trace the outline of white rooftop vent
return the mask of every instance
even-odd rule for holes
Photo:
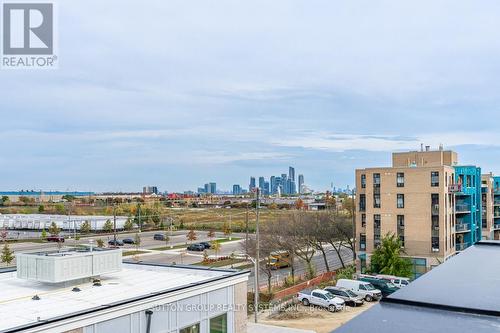
[[[29,253],[20,253],[16,254],[17,270],[17,277],[23,279],[31,280],[50,283],[57,283],[70,281],[98,276],[102,274],[120,271],[122,266],[122,253],[120,249],[94,249],[93,251],[88,249],[73,249],[69,251]]]

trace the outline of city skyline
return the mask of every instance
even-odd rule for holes
[[[499,3],[490,2],[481,6],[451,2],[391,3],[381,7],[372,2],[351,3],[320,0],[318,4],[258,1],[235,4],[223,0],[214,4],[202,3],[192,6],[185,2],[151,1],[146,8],[112,0],[105,3],[90,0],[59,6],[59,69],[47,71],[1,71],[0,88],[6,98],[1,99],[2,121],[1,188],[76,189],[83,191],[134,191],[146,184],[155,184],[170,191],[192,190],[212,178],[228,191],[234,183],[246,184],[248,174],[275,174],[283,164],[292,164],[307,175],[307,182],[313,189],[326,190],[331,182],[338,186],[354,185],[352,170],[372,165],[386,165],[391,151],[417,150],[421,142],[436,147],[440,144],[459,153],[463,164],[478,162],[487,171],[500,174],[500,136],[495,121],[498,117],[498,57],[500,49],[496,26]],[[457,25],[465,32],[457,40]]]

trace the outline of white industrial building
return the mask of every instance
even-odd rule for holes
[[[17,255],[18,269],[0,271],[0,332],[109,333],[241,333],[246,332],[246,300],[248,272],[231,270],[214,269],[192,266],[164,265],[141,263],[122,263],[120,249],[100,249],[96,248],[63,252],[48,252]]]
[[[95,216],[91,215],[87,216],[74,215],[59,215],[37,214],[0,214],[0,228],[20,230],[39,230],[48,229],[53,222],[60,228],[63,230],[74,230],[78,231],[84,222],[88,221],[92,230],[97,231],[102,230],[107,220],[111,220],[113,223],[113,216]],[[116,229],[122,230],[128,218],[129,217],[124,216],[116,216]]]

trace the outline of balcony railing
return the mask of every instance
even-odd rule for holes
[[[469,248],[469,243],[456,243],[456,251],[462,251],[466,249],[468,246]]]
[[[457,204],[455,208],[455,212],[458,213],[467,213],[471,211],[471,209],[469,205],[465,204]]]
[[[493,226],[494,230],[500,230],[500,223],[495,223]]]
[[[465,223],[455,224],[455,231],[458,232],[466,232],[471,230],[470,225]]]
[[[499,200],[495,200],[493,204],[495,206],[500,206],[500,201]]]

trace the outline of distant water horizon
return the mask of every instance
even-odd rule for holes
[[[92,192],[69,191],[43,191],[37,190],[39,191],[31,190],[24,190],[20,191],[0,191],[0,196],[29,196],[52,195],[57,196],[61,195],[84,196],[94,195],[96,193]]]

